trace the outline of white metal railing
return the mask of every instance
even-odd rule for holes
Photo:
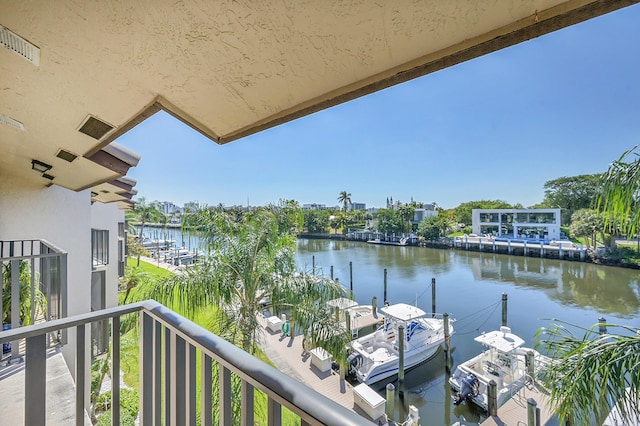
[[[120,323],[123,315],[139,312],[140,352],[140,425],[195,425],[199,406],[199,424],[210,425],[216,416],[220,425],[254,425],[254,389],[262,391],[268,398],[268,424],[276,426],[282,423],[281,407],[286,407],[300,417],[301,425],[334,425],[347,426],[374,424],[361,416],[300,383],[232,344],[154,301],[146,301],[0,332],[0,343],[26,338],[25,393],[25,425],[44,425],[46,420],[46,334],[64,329],[75,328],[77,337],[76,358],[76,394],[75,403],[76,425],[84,425],[86,403],[84,391],[88,379],[85,374],[85,363],[87,347],[85,340],[85,327],[93,321],[111,320],[111,371],[120,371]],[[120,424],[120,380],[112,380],[112,424]],[[240,396],[232,393],[232,376],[238,377],[241,382]],[[216,369],[219,399],[214,408],[213,382]],[[232,401],[240,401],[240,414],[234,418]],[[199,395],[196,386],[196,372],[200,370],[202,388]]]

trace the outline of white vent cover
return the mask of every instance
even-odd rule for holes
[[[24,126],[22,123],[7,116],[0,114],[0,123],[2,123],[10,126],[20,130],[24,130]]]
[[[11,51],[17,54],[30,62],[36,66],[39,66],[40,58],[40,49],[6,28],[0,25],[0,44],[4,46]]]

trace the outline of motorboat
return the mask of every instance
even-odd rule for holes
[[[445,340],[445,323],[442,316],[429,314],[414,306],[402,303],[381,307],[380,311],[384,317],[384,324],[372,334],[360,337],[349,343],[348,347],[349,351],[348,362],[351,372],[359,382],[369,385],[398,374],[399,370],[399,347],[401,342],[403,346],[403,364],[405,370],[417,365],[431,358]],[[398,338],[400,326],[404,327],[404,339],[400,342]],[[453,334],[452,320],[449,321],[449,335]]]
[[[475,404],[484,410],[488,412],[488,393],[489,383],[493,380],[496,384],[497,407],[501,406],[521,389],[525,385],[533,384],[536,378],[552,360],[531,348],[523,347],[524,340],[511,332],[509,327],[503,326],[498,330],[485,333],[473,339],[483,345],[486,349],[478,355],[458,365],[448,381],[455,392],[454,405],[467,401]]]
[[[384,245],[405,246],[409,245],[409,238],[407,237],[403,237],[396,241],[391,241],[383,240],[379,238],[372,239],[367,241],[367,243],[374,244]]]

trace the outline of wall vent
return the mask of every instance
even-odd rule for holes
[[[67,161],[70,162],[74,161],[78,156],[79,155],[74,154],[69,151],[62,149],[60,149],[56,155],[57,157]]]
[[[82,125],[79,130],[80,132],[85,134],[97,140],[101,139],[115,127],[92,116],[89,116]]]
[[[24,130],[24,126],[22,123],[7,116],[0,114],[0,123],[2,123],[10,126],[20,130]]]
[[[42,176],[43,177],[50,180],[53,180],[55,177],[49,174],[45,173],[43,173]]]
[[[39,66],[40,60],[40,49],[26,40],[9,30],[0,24],[0,44],[30,62],[36,66]]]

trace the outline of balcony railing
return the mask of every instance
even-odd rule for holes
[[[0,269],[2,273],[2,290],[0,294],[0,317],[4,329],[15,329],[23,325],[65,317],[67,312],[67,253],[61,250],[44,240],[15,240],[13,241],[0,241]],[[11,345],[3,345],[3,350],[0,358],[10,357],[15,358],[20,356],[20,342],[16,341]],[[47,335],[46,341],[48,345],[64,342],[67,334],[55,334]]]
[[[267,421],[269,425],[280,425],[282,421],[282,407],[286,407],[300,417],[300,425],[365,425],[373,423],[284,374],[239,348],[154,301],[146,301],[10,330],[0,333],[0,343],[26,338],[25,389],[25,425],[44,425],[46,420],[46,334],[75,327],[77,335],[75,405],[76,425],[84,425],[86,401],[83,393],[89,377],[85,376],[85,362],[86,358],[85,329],[92,321],[111,320],[111,371],[120,372],[120,326],[122,316],[138,312],[140,340],[140,425],[194,425],[200,407],[199,423],[206,425],[213,424],[215,410],[220,425],[254,425],[254,390],[258,389],[266,394],[268,402]],[[120,424],[120,380],[112,380],[112,424]],[[232,376],[239,378],[241,385],[240,395],[232,395]],[[217,370],[218,397],[214,408],[213,379]],[[240,413],[235,419],[231,402],[240,400]],[[199,394],[196,388],[196,372],[199,368],[202,388]]]

